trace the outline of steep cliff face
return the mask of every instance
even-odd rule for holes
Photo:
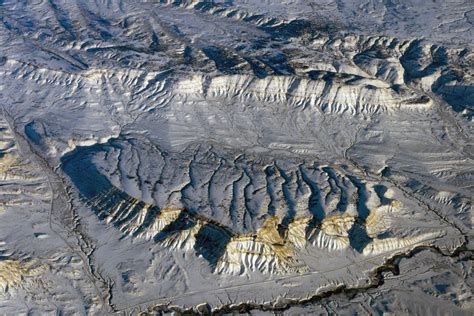
[[[373,299],[363,306],[365,313],[420,313],[414,305],[445,306],[447,301],[459,313],[469,309],[469,260],[472,233],[473,159],[473,67],[471,2],[369,1],[263,1],[53,1],[34,2],[0,1],[0,107],[0,301],[0,313],[109,314],[115,312],[193,312],[202,314],[306,308],[311,314],[311,302],[331,296],[341,313],[357,314],[354,301],[345,297],[346,291],[357,297],[370,292]],[[439,263],[444,280],[423,271],[425,258]],[[409,292],[394,280],[405,280]]]
[[[128,238],[151,240],[164,247],[165,251],[182,251],[202,255],[215,275],[249,275],[253,273],[280,274],[309,273],[313,264],[305,258],[305,253],[321,254],[331,252],[340,252],[336,256],[353,253],[362,261],[364,257],[384,254],[389,257],[423,245],[430,245],[446,236],[454,237],[452,230],[441,223],[420,229],[424,214],[414,215],[404,204],[394,198],[402,193],[396,186],[386,187],[381,183],[361,179],[336,167],[328,166],[307,166],[302,162],[288,165],[284,168],[277,162],[272,166],[256,163],[254,157],[248,156],[232,163],[227,170],[240,169],[242,173],[226,171],[221,161],[216,167],[207,160],[205,165],[200,159],[219,154],[210,149],[196,149],[189,152],[192,157],[188,168],[180,169],[181,162],[178,157],[186,156],[186,152],[167,156],[166,160],[153,164],[162,170],[154,174],[159,178],[137,171],[147,179],[128,177],[126,173],[128,163],[120,160],[102,161],[96,167],[97,157],[108,151],[107,157],[113,157],[114,148],[120,148],[120,156],[127,157],[127,146],[121,145],[123,140],[114,140],[110,144],[100,145],[94,149],[83,148],[64,162],[64,170],[78,187],[81,196],[87,204],[104,222],[117,228]],[[118,189],[111,181],[121,186],[162,201],[162,206],[145,203]],[[135,151],[141,145],[135,144],[134,151],[140,161],[147,160],[151,163],[158,156],[152,155],[145,159],[146,154]],[[180,188],[169,191],[160,191],[157,186]],[[114,181],[113,174],[120,170],[120,179]],[[166,167],[173,171],[172,177],[166,177]],[[224,187],[231,188],[229,192],[217,190]],[[94,192],[103,185],[102,191]],[[87,169],[87,176],[82,172]]]
[[[393,110],[420,110],[431,107],[432,102],[427,98],[417,100],[415,94],[398,93],[392,89],[386,81],[347,74],[342,74],[321,71],[316,79],[305,79],[289,76],[274,76],[261,79],[251,76],[234,75],[210,78],[202,77],[196,77],[177,83],[176,93],[187,100],[197,99],[198,100],[207,99],[225,103],[231,101],[249,103],[280,103],[290,107],[313,108],[319,107],[323,112],[341,114],[346,112],[352,114],[367,114]]]

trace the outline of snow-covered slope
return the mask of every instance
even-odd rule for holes
[[[452,306],[452,313],[472,313],[471,272],[465,258],[472,256],[472,199],[474,195],[473,88],[472,14],[474,7],[470,1],[296,1],[53,1],[30,2],[5,1],[0,3],[0,98],[3,116],[0,125],[0,312],[87,314],[188,311],[196,313],[281,310],[313,313],[328,295],[343,312],[356,313],[360,307],[349,298],[376,293],[363,308],[372,313],[417,312],[416,306],[428,302],[443,313]],[[420,272],[425,260],[436,261],[448,281]],[[416,294],[411,297],[395,293],[404,285]],[[395,282],[412,278],[430,286]]]

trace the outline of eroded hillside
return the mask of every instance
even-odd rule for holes
[[[452,4],[453,10],[436,15],[432,3],[387,4],[304,1],[270,1],[265,8],[259,1],[116,1],[41,1],[34,3],[1,2],[0,97],[3,115],[0,124],[0,311],[75,313],[87,314],[188,311],[201,314],[251,310],[323,313],[321,311],[419,313],[418,306],[427,302],[436,311],[455,314],[472,312],[472,197],[474,193],[474,148],[472,124],[474,109],[474,53],[472,49],[472,5],[467,1]],[[435,18],[443,20],[435,28],[446,33],[432,33]],[[365,14],[367,19],[359,22],[352,14]],[[415,16],[428,21],[422,27]]]

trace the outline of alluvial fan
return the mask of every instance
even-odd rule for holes
[[[286,310],[290,313],[321,313],[329,308],[342,313],[423,313],[418,306],[429,305],[425,313],[472,314],[472,198],[474,194],[474,147],[473,132],[474,60],[472,26],[474,7],[470,1],[419,2],[335,1],[173,1],[42,1],[34,2],[0,1],[0,98],[2,109],[0,134],[0,313],[67,314],[154,313],[178,312],[201,314]]]

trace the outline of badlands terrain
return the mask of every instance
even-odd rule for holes
[[[470,315],[474,313],[472,262],[473,257],[474,135],[474,5],[471,0],[427,1],[324,0],[134,1],[0,0],[0,314],[80,315],[189,313],[202,314],[248,313],[253,314],[369,314]]]

